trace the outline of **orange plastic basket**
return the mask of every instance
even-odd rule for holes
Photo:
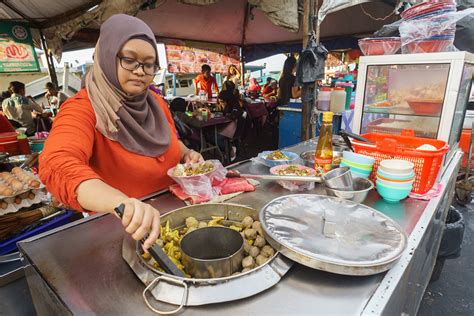
[[[378,167],[381,161],[387,159],[401,159],[410,161],[414,163],[415,179],[413,186],[412,192],[420,194],[426,193],[432,188],[435,183],[443,161],[444,155],[447,153],[449,146],[446,142],[427,138],[419,138],[413,136],[413,131],[403,131],[401,136],[372,133],[361,135],[376,144],[374,145],[354,140],[353,145],[355,152],[375,158],[374,168],[370,176],[371,180],[375,182],[376,175]],[[437,148],[435,151],[427,151],[417,150],[416,148],[427,143]]]

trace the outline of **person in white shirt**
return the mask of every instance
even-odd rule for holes
[[[5,116],[10,120],[14,121],[18,123],[23,127],[27,128],[26,132],[27,136],[32,136],[36,131],[36,125],[35,121],[33,117],[33,112],[43,113],[43,109],[39,104],[35,102],[31,96],[25,98],[25,83],[14,81],[9,84],[9,91],[12,93],[10,97],[2,101],[2,109]]]
[[[52,82],[48,82],[45,87],[46,91],[45,95],[45,99],[47,100],[49,108],[50,108],[54,115],[55,113],[56,115],[57,110],[59,110],[60,106],[65,102],[68,97],[66,94],[58,90],[57,86],[53,83]]]

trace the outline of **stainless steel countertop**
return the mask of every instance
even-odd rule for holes
[[[121,257],[122,238],[125,232],[117,219],[111,215],[90,217],[65,229],[24,242],[20,244],[22,251],[32,265],[72,313],[78,314],[127,315],[125,314],[144,315],[152,314],[144,303],[141,295],[144,287]],[[279,284],[266,291],[248,299],[199,307],[187,307],[184,311],[184,315],[220,315],[224,313],[228,315],[290,315],[316,314],[347,315],[360,314],[381,282],[386,273],[365,277],[347,277],[315,270],[296,264]],[[389,204],[380,199],[374,190],[369,195],[365,204],[372,206],[395,220],[410,234],[426,208],[428,201],[408,199],[398,204]],[[276,182],[262,181],[256,192],[246,193],[236,197],[230,202],[248,205],[258,209],[274,198],[292,193],[283,189]],[[155,207],[163,212],[184,206],[183,202],[168,193],[149,200]],[[249,162],[236,166],[243,173],[268,172],[268,167]],[[295,152],[300,152],[314,148],[314,143],[308,142],[290,149]],[[324,193],[323,188],[317,185],[313,193]]]

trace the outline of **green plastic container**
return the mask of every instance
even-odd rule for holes
[[[29,143],[31,151],[34,152],[39,153],[43,150],[44,146],[44,142],[31,142]]]

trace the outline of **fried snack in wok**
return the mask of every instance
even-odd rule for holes
[[[221,216],[212,216],[211,221],[199,221],[193,217],[189,217],[185,219],[185,226],[179,229],[171,229],[169,221],[161,226],[160,235],[156,242],[170,258],[170,259],[180,270],[184,272],[187,277],[191,277],[186,272],[181,261],[182,255],[179,244],[183,236],[188,233],[199,228],[209,226],[224,226],[235,230],[241,233],[244,239],[244,251],[248,256],[244,258],[242,264],[244,269],[240,273],[246,272],[253,268],[266,262],[275,252],[273,248],[267,244],[264,238],[262,229],[259,221],[255,221],[250,217],[244,218],[242,222],[231,222],[225,221],[225,218]],[[148,252],[141,255],[147,261],[151,260],[153,266],[163,273],[165,271],[152,258]],[[258,259],[256,265],[256,257]]]

